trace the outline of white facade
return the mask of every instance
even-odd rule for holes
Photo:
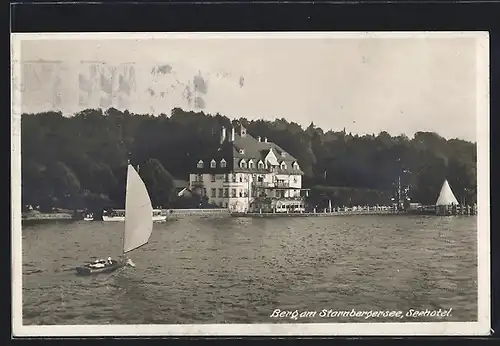
[[[190,174],[189,180],[191,189],[197,190],[203,196],[208,198],[209,203],[217,205],[223,208],[227,208],[232,212],[244,212],[257,209],[253,205],[257,198],[262,197],[268,197],[278,199],[301,199],[302,177],[300,174],[293,174],[287,175],[272,173],[260,174],[241,172],[234,172],[227,174]],[[294,201],[283,201],[280,205],[288,205]],[[300,204],[303,209],[303,203]]]

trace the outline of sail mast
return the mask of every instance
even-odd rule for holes
[[[127,204],[128,193],[129,173],[130,159],[127,159],[127,174],[126,178],[125,195],[125,225],[123,230],[122,241],[122,248],[121,246],[122,252],[121,257],[124,258],[125,254],[125,250],[124,252],[125,246],[125,232],[127,220],[126,206]]]

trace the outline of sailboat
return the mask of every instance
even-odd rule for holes
[[[125,223],[124,232],[122,240],[122,253],[119,260],[112,260],[109,256],[107,260],[99,260],[87,263],[75,269],[79,275],[88,275],[112,272],[120,268],[127,266],[135,266],[131,260],[125,255],[149,242],[153,227],[153,210],[151,200],[146,187],[140,176],[133,166],[129,162],[127,170],[126,199],[125,204]]]
[[[438,198],[436,202],[436,206],[442,206],[457,205],[459,204],[447,180],[445,180],[443,184]]]

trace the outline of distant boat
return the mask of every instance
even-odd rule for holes
[[[125,222],[125,210],[121,210],[117,209],[118,210],[114,210],[110,213],[105,212],[103,215],[103,221]],[[156,222],[161,222],[166,221],[167,216],[166,215],[162,215],[162,213],[161,209],[153,209],[153,221]]]
[[[442,206],[457,205],[459,204],[447,180],[445,180],[443,184],[438,198],[436,202],[436,206]]]
[[[153,210],[151,201],[146,186],[137,172],[129,163],[127,173],[126,199],[125,206],[126,213],[123,240],[122,254],[120,260],[114,260],[110,257],[106,260],[102,259],[87,263],[75,269],[79,275],[88,275],[112,272],[125,266],[135,266],[131,260],[126,258],[126,254],[148,243],[153,227]]]

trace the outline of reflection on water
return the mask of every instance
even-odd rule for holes
[[[476,217],[388,216],[349,216],[325,218],[185,218],[155,225],[150,243],[129,255],[137,266],[113,273],[89,277],[75,276],[74,267],[93,257],[119,256],[124,223],[105,222],[43,223],[23,227],[23,319],[25,324],[222,323],[294,323],[289,319],[274,319],[269,317],[275,309],[319,311],[323,309],[362,310],[454,309],[446,321],[475,321],[477,317]],[[329,322],[374,322],[366,319],[344,317]],[[399,321],[436,321],[435,317]],[[299,322],[328,322],[320,317]]]

